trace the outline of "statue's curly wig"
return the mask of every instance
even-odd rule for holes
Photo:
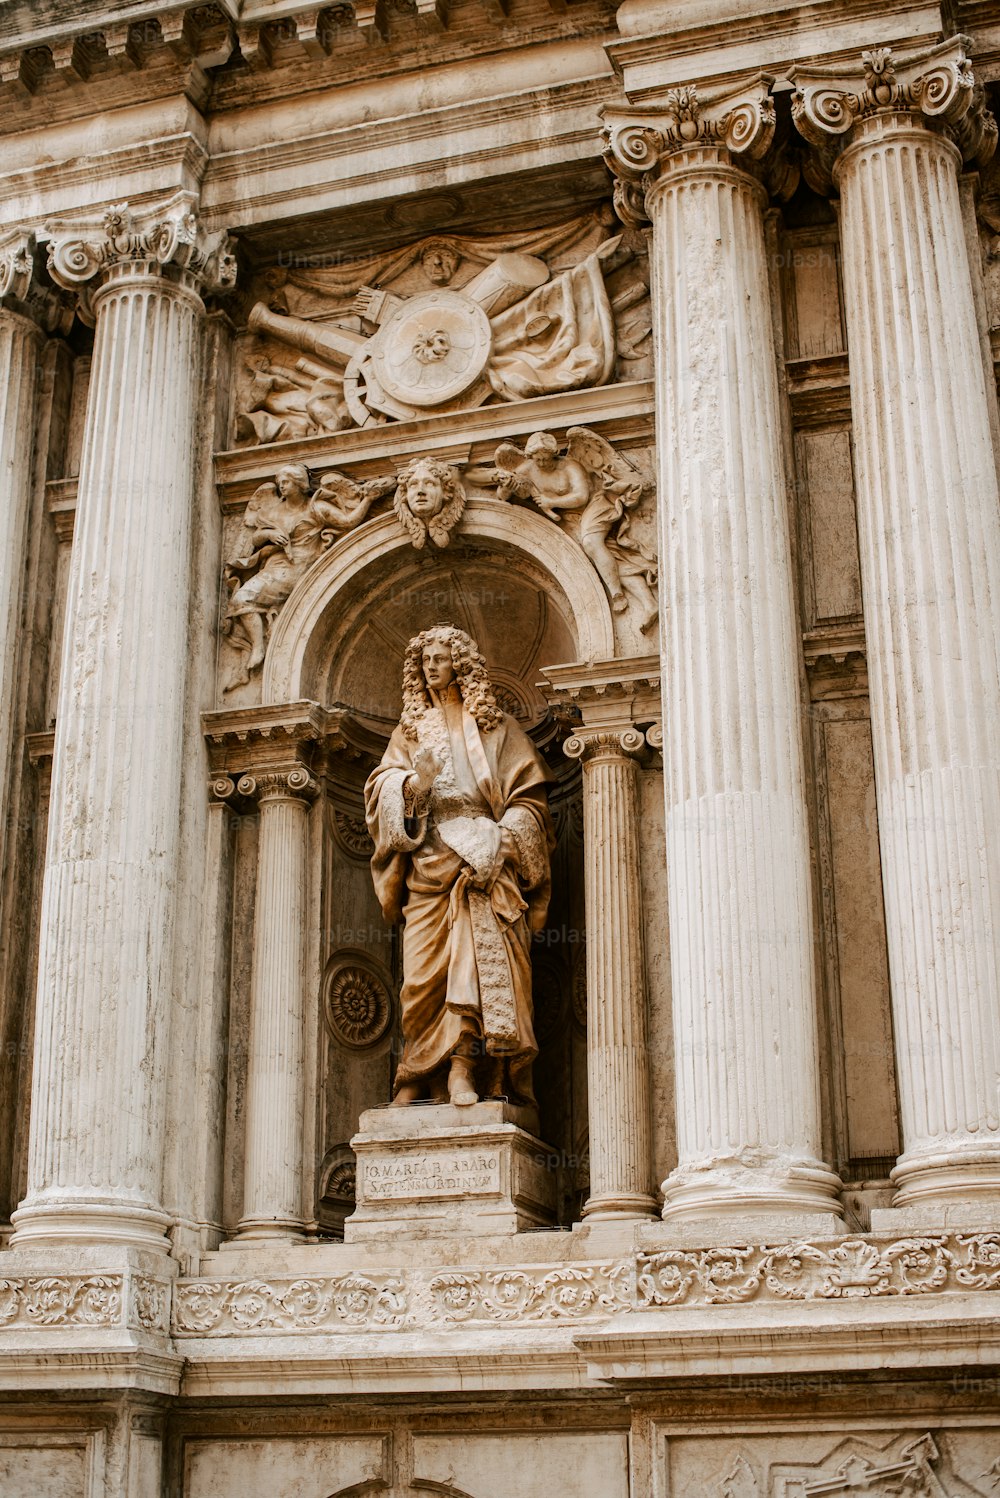
[[[406,738],[417,740],[419,720],[430,710],[432,704],[423,673],[422,652],[430,642],[439,642],[450,646],[455,675],[465,705],[481,730],[488,731],[499,727],[504,715],[497,705],[484,658],[475,641],[465,632],[454,626],[442,624],[423,631],[409,641],[404,657],[403,678],[403,707],[400,723]]]
[[[410,461],[400,473],[393,505],[394,513],[416,549],[423,549],[428,535],[436,546],[443,547],[449,545],[451,531],[462,516],[466,502],[466,494],[457,471],[453,466],[433,457],[421,457]],[[444,502],[441,512],[427,520],[413,514],[409,507],[408,500],[410,484],[422,469],[436,478],[443,492]]]

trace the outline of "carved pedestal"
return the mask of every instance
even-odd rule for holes
[[[524,1128],[528,1111],[496,1100],[462,1108],[451,1105],[416,1105],[368,1110],[361,1115],[361,1131],[351,1142],[357,1157],[357,1211],[345,1222],[345,1241],[352,1242],[444,1235],[456,1237],[503,1235],[550,1225],[554,1221],[555,1181],[549,1168],[547,1147]]]

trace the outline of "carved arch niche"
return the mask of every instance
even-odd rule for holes
[[[548,920],[533,949],[536,1025],[540,1051],[534,1075],[543,1137],[552,1147],[563,1222],[576,1219],[586,1194],[587,1107],[585,1034],[574,993],[583,965],[584,905],[580,770],[560,750],[569,728],[553,719],[536,684],[544,667],[573,660],[602,647],[611,627],[604,598],[588,570],[556,572],[552,557],[536,548],[533,535],[514,535],[508,507],[472,503],[461,535],[444,551],[418,553],[410,545],[397,545],[393,528],[359,539],[353,561],[344,545],[309,577],[312,597],[300,590],[279,622],[265,674],[264,697],[306,698],[348,709],[348,751],[331,756],[324,781],[320,951],[322,1032],[318,1059],[319,1116],[322,1162],[317,1188],[319,1224],[337,1237],[352,1209],[353,1164],[349,1144],[363,1109],[388,1103],[400,1047],[398,996],[401,975],[398,932],[384,925],[368,869],[371,847],[364,821],[362,785],[380,756],[401,711],[401,666],[406,643],[415,633],[438,622],[454,623],[474,636],[488,661],[501,705],[532,735],[555,776],[549,795],[559,840],[553,863],[553,895]]]

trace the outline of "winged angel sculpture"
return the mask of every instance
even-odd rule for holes
[[[225,578],[233,589],[222,627],[234,646],[244,653],[242,664],[226,688],[227,692],[247,683],[251,673],[264,661],[266,628],[277,615],[299,578],[340,536],[363,522],[373,502],[398,484],[395,476],[356,483],[336,470],[324,475],[314,491],[311,473],[303,463],[291,463],[278,470],[275,481],[262,484],[253,492],[245,512],[241,537],[225,568]]]
[[[640,472],[596,433],[582,426],[568,429],[566,455],[560,457],[558,440],[546,431],[530,435],[523,450],[511,443],[502,443],[495,452],[499,499],[530,498],[547,518],[559,524],[563,513],[578,515],[578,540],[596,569],[608,593],[613,613],[622,614],[628,609],[628,595],[634,598],[640,610],[640,630],[645,633],[652,629],[658,619],[656,559],[630,535],[630,513],[639,502],[647,486]]]

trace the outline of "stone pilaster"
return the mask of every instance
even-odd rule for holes
[[[580,730],[563,744],[567,756],[582,760],[584,779],[584,846],[587,932],[588,1072],[591,1190],[583,1215],[591,1219],[650,1217],[656,1208],[651,1186],[650,1109],[641,906],[642,891],[638,831],[639,807],[636,755],[645,747],[644,736],[630,725],[613,732]]]
[[[996,146],[996,126],[984,111],[960,37],[919,57],[896,60],[887,49],[866,53],[855,73],[798,69],[792,110],[799,129],[819,150],[840,192],[843,263],[857,478],[857,499],[878,809],[904,1148],[894,1173],[897,1205],[938,1211],[980,1199],[1000,1208],[1000,630],[1000,504],[986,384],[959,190],[962,158],[983,162]]]
[[[48,229],[50,273],[65,288],[83,287],[96,327],[60,681],[41,930],[27,1198],[14,1216],[16,1245],[99,1241],[165,1248],[168,1219],[160,1203],[172,954],[172,899],[178,859],[183,694],[189,612],[191,514],[199,388],[201,284],[231,281],[232,266],[221,243],[202,241],[186,197],[136,220],[124,204],[109,211],[100,225]]]
[[[693,87],[671,92],[657,113],[607,111],[608,162],[619,177],[617,200],[622,217],[652,219],[667,852],[679,1163],[664,1187],[664,1217],[836,1213],[838,1181],[818,1160],[820,1133],[810,875],[800,716],[797,638],[763,223],[766,192],[750,169],[769,150],[775,122],[767,78],[732,94],[701,98]]]

